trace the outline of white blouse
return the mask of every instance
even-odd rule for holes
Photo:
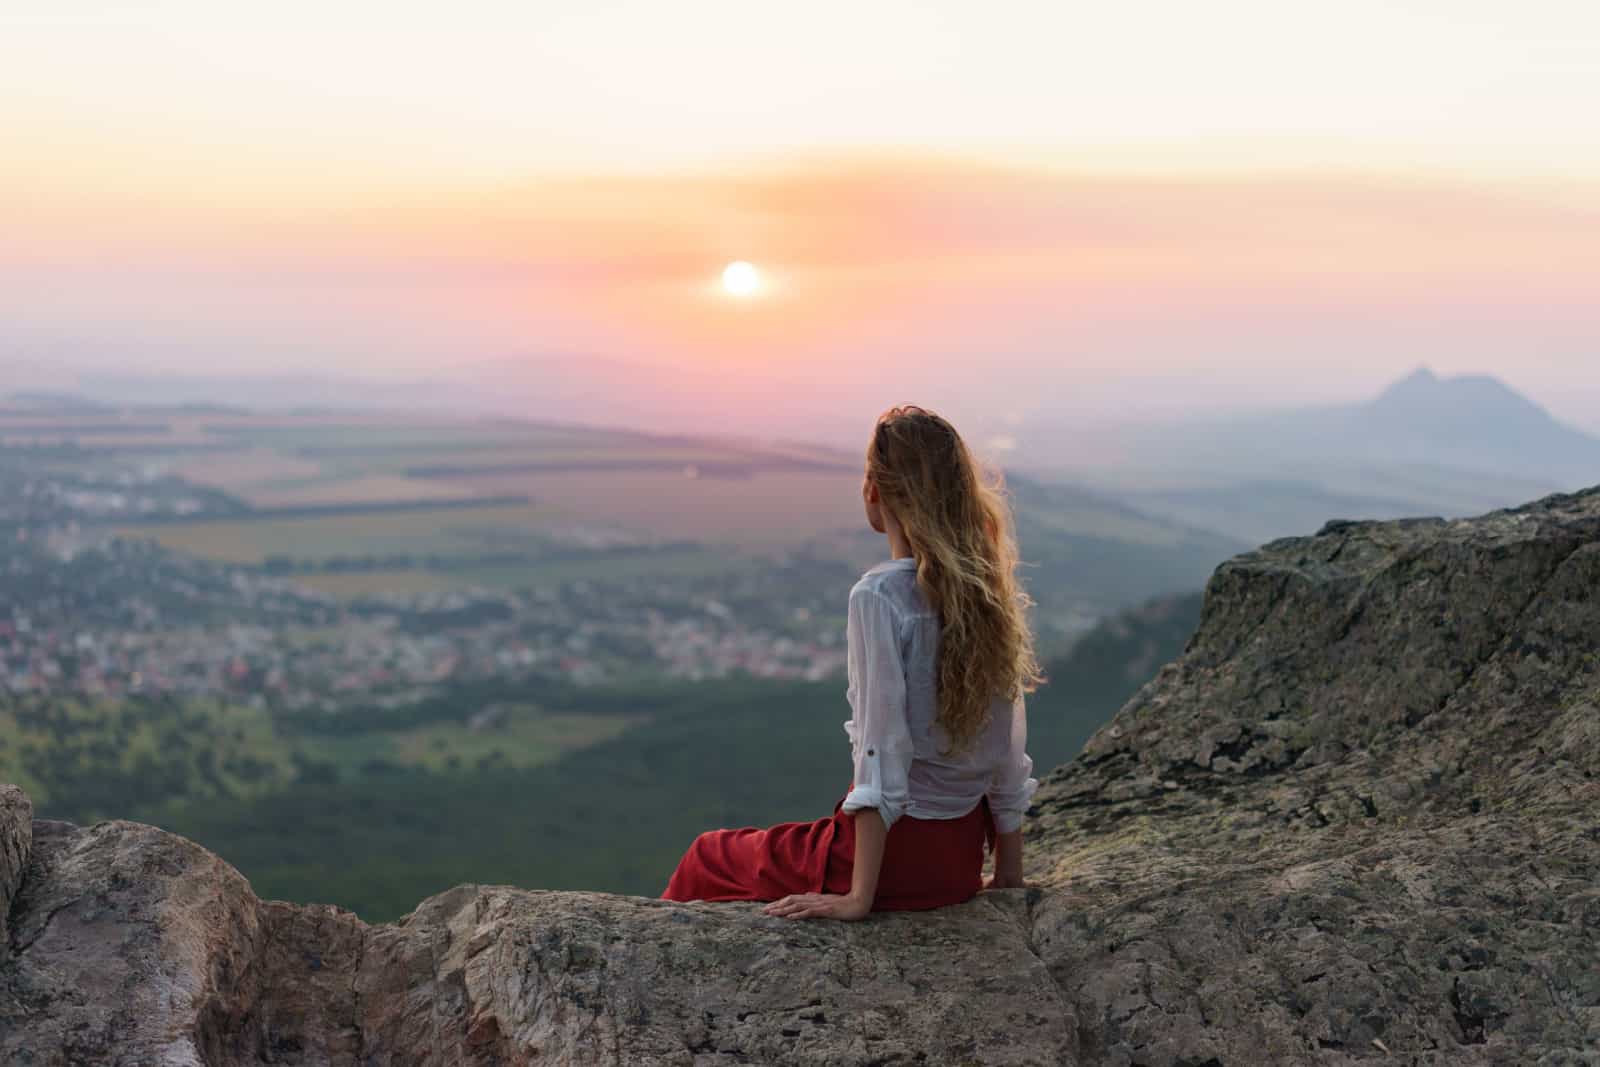
[[[854,714],[843,726],[851,739],[854,764],[853,787],[841,805],[844,812],[876,807],[888,827],[904,814],[926,819],[955,819],[970,813],[986,794],[999,832],[1017,831],[1037,785],[1026,749],[1026,714],[1021,695],[1014,702],[998,695],[991,707],[990,722],[968,751],[947,757],[939,754],[947,739],[937,723],[936,658],[941,623],[917,585],[914,558],[891,559],[867,570],[850,592],[847,621],[847,699]]]

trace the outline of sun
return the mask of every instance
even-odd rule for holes
[[[730,262],[724,269],[721,276],[722,286],[727,293],[736,297],[751,297],[761,290],[763,282],[759,271],[752,263],[742,260]]]

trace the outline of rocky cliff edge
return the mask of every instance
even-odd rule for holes
[[[765,919],[757,908],[466,885],[429,899],[399,923],[372,927],[336,907],[258,901],[240,874],[193,842],[127,821],[82,827],[36,819],[20,790],[0,786],[0,1063],[28,1065],[771,1064],[1113,1064],[1122,1067],[1230,1067],[1260,1063],[1600,1064],[1600,488],[1468,520],[1330,524],[1315,536],[1280,540],[1221,565],[1209,584],[1201,626],[1187,648],[1042,786],[1026,826],[1032,889],[990,894],[938,913],[883,915],[855,925]]]

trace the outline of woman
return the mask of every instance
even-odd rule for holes
[[[886,537],[890,558],[867,570],[850,592],[847,618],[849,722],[854,769],[852,787],[829,819],[701,833],[681,860],[662,897],[673,900],[765,900],[767,914],[789,918],[861,919],[871,911],[933,908],[966,900],[981,890],[985,846],[994,847],[995,871],[989,889],[1022,886],[1021,820],[1037,784],[1027,752],[1024,696],[1042,681],[1025,615],[1029,599],[1016,583],[1017,552],[1009,509],[998,485],[986,483],[960,436],[946,420],[922,408],[902,405],[880,415],[869,444],[862,490],[867,522]]]

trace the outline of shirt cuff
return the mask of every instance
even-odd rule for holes
[[[886,827],[891,827],[902,813],[899,808],[886,802],[879,787],[864,785],[852,788],[841,805],[841,810],[849,813],[868,808],[876,808]]]
[[[1008,833],[1020,829],[1024,815],[1039,784],[1037,779],[1031,777],[1024,780],[1018,794],[1002,807],[995,804],[991,797],[991,807],[998,833]]]

